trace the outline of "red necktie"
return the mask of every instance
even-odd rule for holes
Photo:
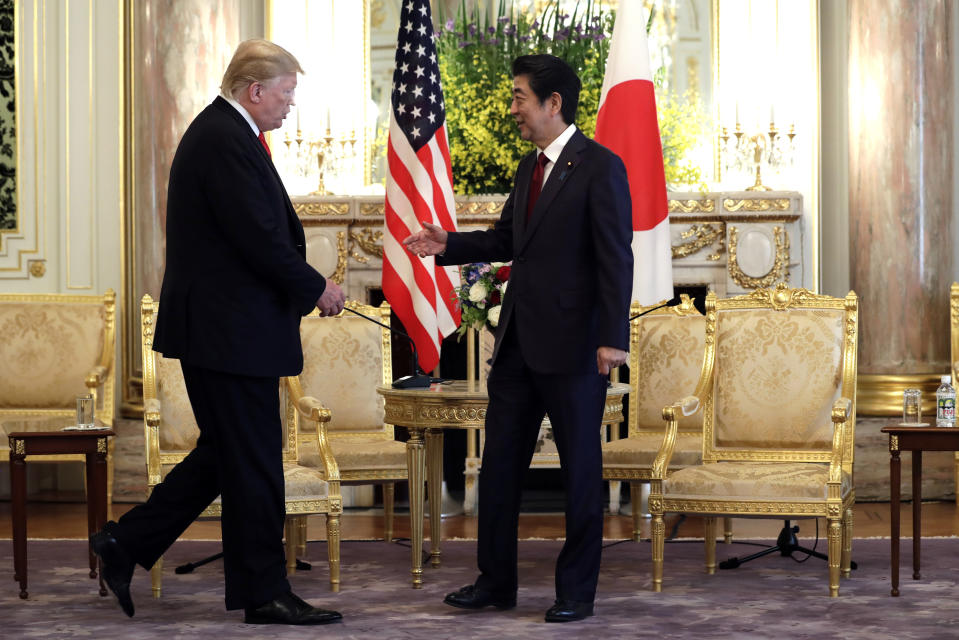
[[[528,220],[541,192],[543,183],[543,179],[545,171],[545,167],[549,160],[545,153],[540,153],[539,155],[531,177],[527,209],[527,220]]]
[[[268,156],[272,157],[272,154],[263,132],[261,131],[259,134],[258,138],[260,142],[266,151]]]

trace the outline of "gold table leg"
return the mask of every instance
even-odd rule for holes
[[[426,429],[427,481],[429,494],[430,514],[430,530],[431,552],[430,556],[431,566],[438,567],[441,563],[441,552],[440,548],[442,519],[442,479],[443,447],[444,435],[442,429]]]
[[[422,589],[423,581],[422,554],[423,538],[424,500],[425,452],[424,447],[423,429],[410,427],[409,432],[410,436],[407,445],[407,458],[409,481],[409,500],[410,504],[412,584],[414,589]]]

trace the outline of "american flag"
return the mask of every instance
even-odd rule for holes
[[[460,285],[457,267],[438,267],[433,257],[421,259],[405,250],[401,243],[410,234],[421,229],[420,221],[430,222],[451,231],[456,231],[451,165],[445,122],[444,108],[429,0],[406,0],[401,12],[392,89],[386,189],[384,249],[382,284],[386,299],[416,344],[422,370],[430,372],[438,365],[441,340],[458,327],[460,315],[453,298],[453,290]]]

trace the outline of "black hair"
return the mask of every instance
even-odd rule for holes
[[[514,78],[521,75],[528,77],[530,87],[542,105],[555,91],[561,98],[561,112],[564,122],[568,125],[574,122],[578,106],[581,81],[573,69],[564,61],[558,57],[546,54],[536,54],[517,57],[512,64],[512,74]]]

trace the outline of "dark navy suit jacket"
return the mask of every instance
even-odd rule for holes
[[[274,165],[242,115],[222,97],[217,97],[191,124],[180,141],[171,168],[167,207],[166,240],[166,266],[160,298],[160,307],[154,341],[154,350],[192,365],[238,375],[275,377],[299,374],[303,361],[299,332],[299,319],[310,312],[326,287],[326,279],[305,261],[305,235]]]
[[[631,204],[625,168],[619,157],[577,130],[567,143],[553,167],[527,223],[526,210],[531,175],[537,159],[534,151],[519,163],[513,189],[493,229],[449,234],[445,255],[436,259],[441,265],[485,261],[514,261],[497,331],[494,363],[506,326],[514,322],[525,363],[539,373],[563,374],[597,372],[596,351],[600,345],[628,350],[628,316],[633,274]]]

